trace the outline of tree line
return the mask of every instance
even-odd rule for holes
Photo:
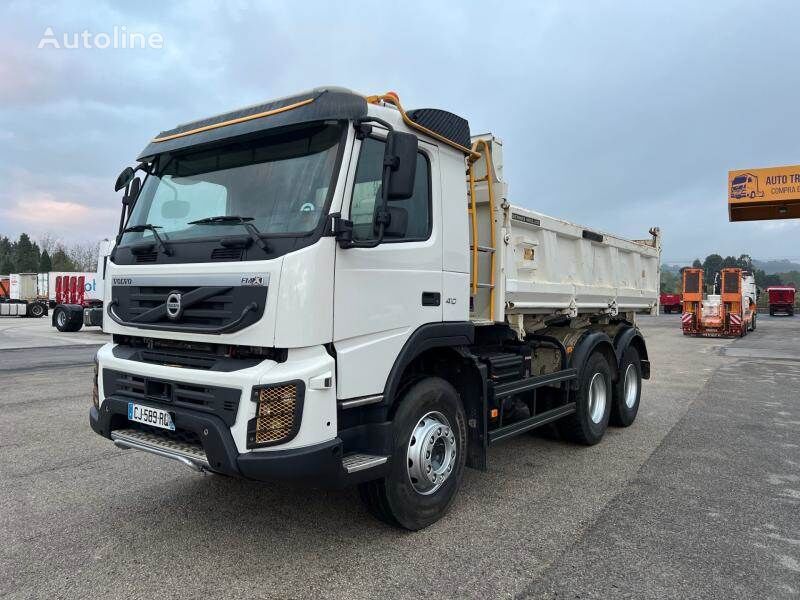
[[[0,274],[59,271],[94,271],[96,267],[99,242],[77,242],[70,244],[66,244],[61,240],[48,234],[42,235],[35,241],[26,233],[21,233],[15,241],[0,234]]]
[[[743,254],[738,257],[731,256],[723,257],[717,253],[708,255],[702,262],[699,258],[694,260],[691,266],[695,268],[702,268],[704,272],[704,280],[707,285],[712,285],[716,275],[723,268],[737,267],[749,271],[754,275],[757,287],[763,289],[770,286],[795,284],[795,287],[800,287],[800,272],[796,271],[781,273],[768,274],[762,269],[754,268],[752,259],[748,254]],[[668,268],[662,268],[661,279],[661,291],[667,293],[682,293],[682,281],[680,271],[675,271]]]

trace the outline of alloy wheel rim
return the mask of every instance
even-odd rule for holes
[[[438,411],[432,411],[423,416],[412,430],[407,449],[407,468],[409,479],[415,491],[422,495],[428,495],[437,491],[447,480],[451,476],[456,463],[457,453],[455,435],[446,417]]]
[[[589,388],[589,414],[593,423],[598,424],[602,421],[605,412],[607,401],[607,387],[605,379],[601,373],[595,373],[591,380]]]
[[[626,369],[624,380],[624,397],[625,403],[628,408],[633,408],[637,400],[639,384],[636,370],[633,364],[629,364]]]

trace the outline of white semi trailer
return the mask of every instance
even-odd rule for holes
[[[444,110],[403,110],[396,95],[366,97],[340,88],[325,88],[183,125],[158,135],[116,182],[125,192],[120,232],[106,268],[104,328],[114,339],[100,350],[90,420],[93,429],[122,448],[142,450],[180,461],[189,467],[262,481],[302,480],[316,486],[357,484],[369,510],[384,521],[410,529],[424,528],[444,515],[460,487],[465,466],[486,470],[488,445],[554,422],[564,437],[589,446],[600,441],[608,425],[627,426],[634,422],[650,366],[645,340],[634,322],[636,313],[655,313],[658,304],[660,239],[657,228],[646,241],[627,240],[511,205],[503,176],[502,143],[491,135],[471,137],[467,121]]]

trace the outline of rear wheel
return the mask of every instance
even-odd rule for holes
[[[589,358],[582,372],[579,389],[575,394],[576,400],[576,412],[558,422],[559,431],[563,437],[574,442],[586,445],[594,445],[601,440],[608,426],[611,410],[613,392],[611,370],[604,356],[599,353],[595,352]]]
[[[610,418],[610,423],[615,426],[626,427],[631,425],[637,416],[640,403],[642,384],[641,363],[638,351],[633,347],[629,346],[625,352],[620,366],[618,379],[615,385],[613,403]]]
[[[73,314],[62,308],[57,308],[54,317],[56,328],[61,332],[75,332],[80,330],[82,326],[82,315]]]
[[[757,325],[757,313],[754,312],[752,316],[751,326],[750,330],[755,332]]]
[[[413,384],[402,397],[392,423],[394,444],[390,474],[382,479],[359,485],[359,493],[369,512],[384,522],[411,530],[419,530],[432,524],[446,514],[460,486],[466,458],[466,421],[459,395],[450,383],[441,378],[430,377]]]

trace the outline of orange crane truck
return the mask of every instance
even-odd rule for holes
[[[703,295],[703,269],[695,268],[686,268],[683,272],[683,299],[682,328],[684,335],[712,337],[743,337],[747,332],[756,330],[756,285],[752,274],[739,268],[723,268],[720,272],[719,293]]]

